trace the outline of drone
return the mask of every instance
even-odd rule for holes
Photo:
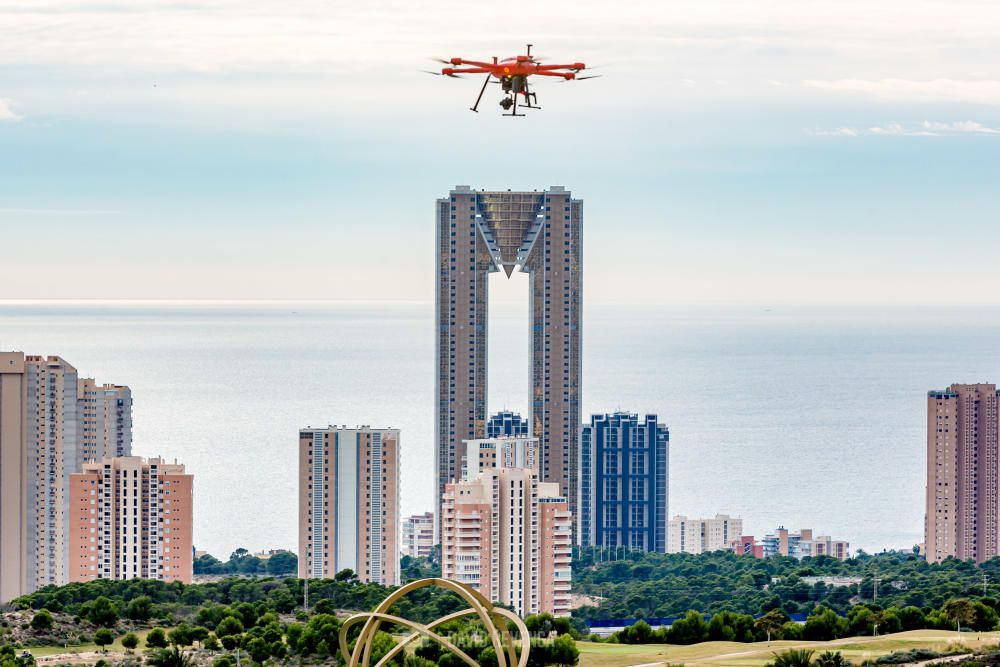
[[[518,113],[518,99],[522,96],[521,109],[539,109],[536,93],[529,91],[528,78],[532,76],[556,77],[566,81],[577,81],[596,78],[601,75],[577,76],[577,73],[586,69],[586,64],[578,62],[569,64],[543,64],[538,57],[531,54],[532,44],[527,44],[527,54],[501,59],[494,56],[491,62],[469,60],[454,56],[451,60],[435,59],[439,62],[448,65],[439,72],[426,72],[430,74],[458,78],[465,74],[487,74],[475,103],[469,110],[478,113],[478,107],[489,84],[492,83],[501,85],[503,96],[499,103],[505,112],[501,115],[524,117],[524,113]]]

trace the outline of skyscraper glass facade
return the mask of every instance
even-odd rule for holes
[[[668,511],[669,433],[667,426],[657,423],[657,415],[647,415],[641,420],[637,414],[618,412],[613,414],[593,415],[589,424],[583,426],[581,432],[578,532],[578,542],[583,546],[624,547],[664,553],[666,549],[666,535]]]

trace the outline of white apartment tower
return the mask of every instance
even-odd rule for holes
[[[326,428],[303,428],[299,434],[299,578],[333,578],[340,570],[351,569],[364,582],[394,585],[399,584],[399,429],[374,429],[368,426],[353,428],[330,426]]]
[[[132,441],[132,399],[130,387],[109,384],[99,385],[93,379],[87,378],[78,381],[79,431],[78,440],[82,462],[97,461],[111,457],[131,457]]]
[[[719,514],[712,518],[690,519],[685,516],[677,515],[668,522],[668,538],[667,553],[683,553],[698,554],[721,550],[730,550],[733,540],[738,540],[742,534],[743,527],[742,518]]]

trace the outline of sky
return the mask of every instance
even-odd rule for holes
[[[0,299],[343,299],[429,301],[433,299],[433,202],[459,183],[487,189],[537,189],[563,184],[585,201],[584,260],[590,303],[1000,303],[995,274],[1000,237],[1000,3],[990,0],[763,0],[509,1],[234,1],[0,0]],[[437,65],[429,58],[514,56],[530,41],[545,59],[593,64],[602,78],[572,83],[542,82],[535,87],[543,109],[526,118],[501,118],[494,91],[477,114],[469,112],[480,83],[422,74]]]

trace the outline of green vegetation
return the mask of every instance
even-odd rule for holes
[[[908,607],[925,610],[939,609],[949,600],[983,596],[983,574],[989,582],[985,599],[1000,595],[1000,557],[979,565],[951,558],[939,564],[930,564],[913,552],[888,552],[876,555],[860,554],[844,562],[827,556],[800,560],[783,557],[759,559],[723,552],[696,555],[684,554],[627,553],[624,560],[602,562],[600,550],[583,549],[576,552],[573,565],[573,591],[602,599],[600,606],[578,609],[574,615],[586,619],[671,617],[682,615],[692,609],[711,614],[723,611],[757,615],[779,608],[788,613],[811,613],[818,604],[844,615],[859,602],[873,602],[876,576],[878,580],[877,597],[880,608],[902,610]],[[834,586],[819,582],[809,584],[802,578],[809,577],[860,577],[861,585]],[[901,616],[899,620],[903,629],[910,627]]]
[[[110,629],[102,628],[96,631],[93,638],[93,642],[103,650],[106,650],[105,647],[113,643],[115,639],[114,635]]]
[[[207,574],[230,575],[240,574],[248,575],[290,576],[296,573],[298,565],[298,558],[294,553],[283,551],[275,553],[265,560],[252,555],[246,548],[238,548],[230,556],[228,561],[224,562],[208,554],[203,555],[195,559],[193,565],[194,574]]]
[[[123,635],[120,646],[128,653],[136,648],[140,640],[134,629],[153,626],[146,634],[147,663],[164,667],[182,667],[191,663],[194,650],[227,652],[212,658],[213,667],[233,667],[235,653],[256,663],[295,661],[305,664],[333,660],[345,661],[339,650],[340,611],[372,609],[393,590],[382,585],[361,583],[353,572],[345,569],[330,580],[309,581],[310,614],[303,609],[303,582],[297,579],[231,578],[216,582],[188,585],[147,580],[98,581],[46,588],[14,601],[18,608],[35,611],[33,618],[56,615],[64,623],[95,629],[93,642],[102,649],[115,643],[115,634]],[[576,665],[578,636],[569,619],[557,619],[544,615],[525,619],[530,630],[545,639],[534,644],[529,665]],[[431,587],[415,591],[392,607],[391,613],[425,623],[467,607],[463,600],[451,592]],[[486,634],[476,621],[465,619],[452,622],[446,629],[453,638],[462,636],[462,650],[481,654],[483,665],[490,665],[493,648],[485,643]],[[400,667],[430,660],[432,664],[458,664],[452,654],[426,641],[409,656],[401,653],[393,663]],[[374,641],[376,660],[397,645],[395,636],[410,631],[387,624]],[[426,565],[415,561],[411,566],[422,570]]]

